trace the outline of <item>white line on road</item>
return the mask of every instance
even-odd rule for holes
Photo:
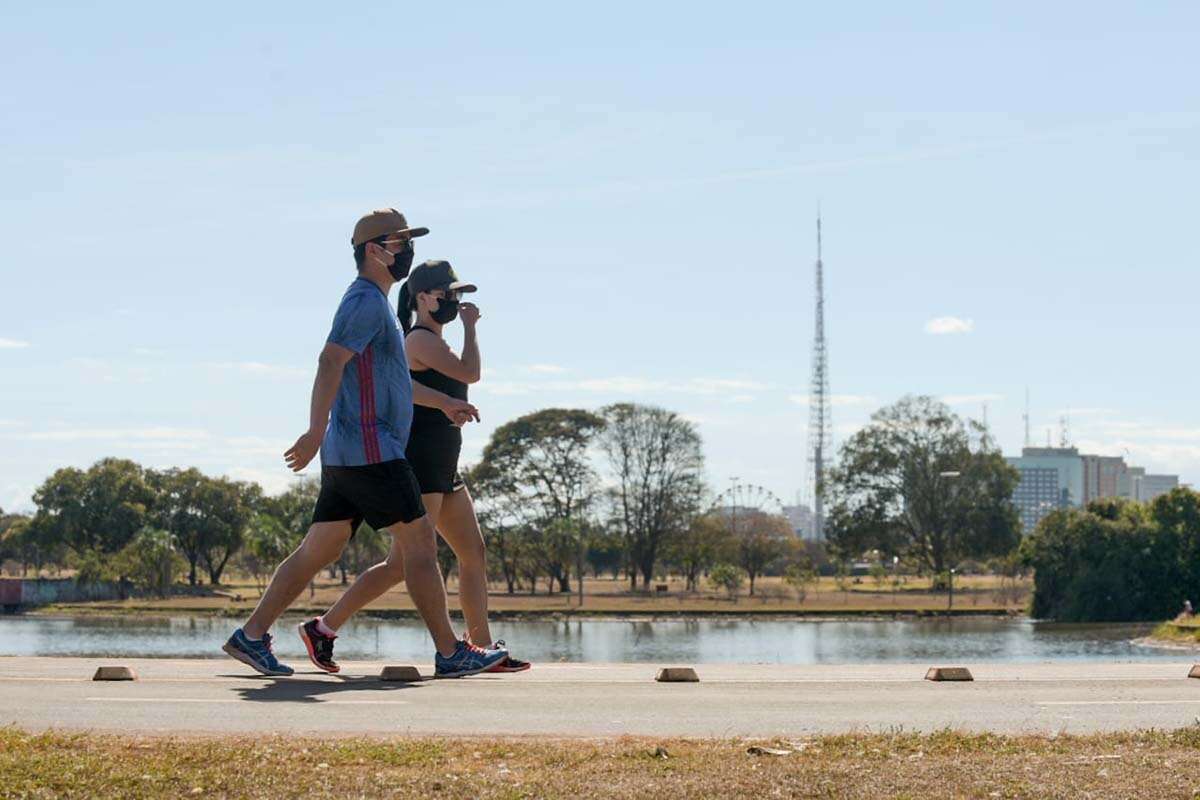
[[[1045,701],[1034,703],[1039,706],[1092,706],[1115,705],[1167,705],[1200,704],[1200,699],[1182,699],[1180,700],[1112,700],[1090,701]]]

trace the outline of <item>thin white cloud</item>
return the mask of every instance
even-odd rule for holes
[[[747,380],[720,378],[693,378],[682,381],[674,381],[651,379],[635,376],[613,376],[609,377],[574,380],[524,381],[484,381],[479,386],[480,391],[491,395],[509,396],[548,392],[570,392],[615,395],[643,395],[657,393],[667,393],[703,396],[716,396],[732,394],[744,395],[748,392],[765,390],[771,388],[770,384]]]
[[[930,334],[935,335],[960,334],[971,333],[974,329],[974,323],[973,319],[967,319],[951,316],[932,318],[925,325],[925,331]]]
[[[155,357],[164,355],[165,351],[159,349],[143,347],[138,347],[133,350],[135,355],[146,357]]]
[[[253,361],[244,362],[224,362],[216,364],[219,369],[236,372],[241,375],[264,378],[285,379],[294,379],[310,377],[314,374],[313,369],[309,369],[286,365],[271,364]]]
[[[30,343],[26,341],[6,338],[0,338],[0,349],[22,349],[30,347]]]
[[[830,394],[830,404],[834,407],[859,407],[876,406],[880,404],[877,398],[867,395],[837,394]],[[793,394],[789,396],[789,400],[797,405],[810,406],[810,396],[801,394]]]
[[[210,438],[208,432],[200,429],[178,428],[161,426],[138,428],[76,428],[25,432],[11,435],[15,439],[30,441],[58,442],[99,441],[120,441],[161,444],[168,443],[195,443],[204,441]]]
[[[948,405],[964,405],[975,404],[998,401],[1003,399],[1003,395],[992,393],[982,393],[978,394],[960,394],[944,395],[940,397],[940,400]]]
[[[568,369],[562,366],[551,364],[532,364],[521,368],[523,372],[534,374],[548,374],[553,375],[567,373]]]

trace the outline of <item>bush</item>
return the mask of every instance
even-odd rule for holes
[[[730,564],[718,564],[711,569],[708,576],[708,580],[714,587],[725,590],[729,595],[731,599],[736,599],[738,593],[744,582],[745,574],[741,569]]]

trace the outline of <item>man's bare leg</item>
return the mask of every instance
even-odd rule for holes
[[[334,522],[321,522],[312,524],[300,546],[281,563],[251,616],[242,629],[247,638],[255,640],[261,639],[279,617],[299,596],[320,570],[336,560],[340,555],[351,534],[351,520]]]
[[[394,559],[399,555],[402,565],[400,571],[406,581],[409,594],[428,629],[439,653],[446,658],[455,654],[458,641],[449,617],[445,590],[437,560],[436,533],[429,516],[425,515],[411,523],[398,523],[385,529],[393,538],[393,546],[385,566],[364,582],[361,577],[345,592],[338,602],[344,615],[347,610],[358,610],[377,597],[393,584],[387,582],[397,575]]]
[[[375,564],[360,574],[352,585],[320,619],[322,625],[336,632],[356,613],[405,579],[404,552],[398,537],[393,536],[391,548],[385,561]],[[442,499],[440,494],[422,494],[422,501],[430,519],[437,519]]]

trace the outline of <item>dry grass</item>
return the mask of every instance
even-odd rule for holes
[[[755,598],[743,594],[734,601],[722,594],[708,591],[686,593],[682,581],[670,580],[667,593],[631,593],[626,582],[592,578],[585,582],[585,601],[581,608],[575,595],[518,593],[510,596],[493,584],[489,606],[498,615],[581,614],[599,615],[746,614],[860,614],[937,613],[947,609],[947,594],[930,592],[928,580],[913,578],[897,590],[877,587],[869,577],[841,592],[830,577],[809,588],[803,602],[778,576],[758,580]],[[82,611],[247,614],[260,594],[254,585],[236,579],[217,594],[181,595],[169,598],[59,605],[56,609],[72,613]],[[1026,581],[1002,592],[999,578],[988,576],[966,576],[956,581],[954,608],[959,612],[1004,614],[1021,613],[1026,606],[1030,584]],[[292,609],[300,613],[327,609],[345,588],[337,581],[321,580],[312,596],[306,591]],[[416,613],[402,584],[367,607],[380,615]],[[449,586],[452,605],[458,588],[452,579]]]
[[[1053,737],[976,735],[954,733],[850,735],[764,742],[766,746],[790,751],[788,755],[751,755],[745,740],[699,740],[391,739],[209,738],[173,739],[52,733],[35,735],[0,728],[0,798],[135,798],[222,797],[255,798],[324,797],[583,798],[801,797],[826,798],[1200,798],[1200,728],[1176,731]]]

